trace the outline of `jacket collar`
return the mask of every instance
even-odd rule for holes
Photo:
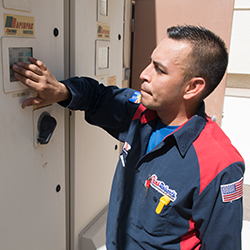
[[[172,136],[175,138],[176,144],[182,157],[184,157],[186,153],[189,148],[199,135],[205,126],[207,121],[207,117],[205,113],[205,105],[203,101],[199,109],[196,114],[178,128],[174,133],[169,136],[168,136],[162,141],[166,144],[170,136]],[[156,118],[158,117],[156,112],[151,110],[146,109],[141,112],[141,118],[140,116],[141,123],[146,125],[151,123],[151,130],[150,128],[147,133],[149,137],[153,130],[152,125],[154,126],[156,122]]]
[[[199,135],[205,126],[207,122],[207,117],[205,113],[205,104],[203,101],[202,103],[196,114],[183,124],[172,134],[166,137],[163,141],[163,143],[167,143],[171,135],[175,138],[176,144],[182,157],[184,157],[186,153],[189,148]],[[156,118],[158,118],[157,113],[154,111],[145,108],[143,109],[142,109],[140,113],[140,117],[136,117],[139,118],[141,123],[141,124],[147,125],[145,124],[151,125],[149,126],[144,127],[141,132],[142,146],[142,153],[145,151],[146,145],[144,145],[145,139],[145,135],[147,135],[148,140],[153,130],[153,128],[156,123]]]
[[[199,135],[205,126],[207,121],[207,117],[205,113],[205,105],[203,101],[197,113],[186,122],[179,127],[172,135],[173,135],[176,141],[180,154],[184,157],[186,153],[189,148]]]

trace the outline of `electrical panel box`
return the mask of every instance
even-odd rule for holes
[[[29,62],[28,58],[32,56],[42,60],[58,79],[62,79],[64,75],[63,21],[64,22],[63,0],[54,1],[48,0],[3,0],[0,9],[0,118],[1,127],[0,134],[1,141],[0,146],[0,197],[1,201],[0,212],[0,249],[10,250],[17,249],[33,250],[54,249],[66,249],[66,203],[65,162],[65,141],[64,137],[65,131],[65,118],[64,109],[57,104],[39,108],[33,105],[22,110],[21,104],[27,98],[35,96],[35,92],[18,81],[14,76],[12,65],[18,62]],[[56,27],[60,32],[57,37],[52,33]],[[47,124],[52,124],[48,131]]]
[[[92,249],[85,246],[80,248],[78,235],[83,232],[81,240],[83,244],[90,244],[100,250],[105,246],[105,235],[106,229],[104,225],[102,228],[104,237],[100,238],[98,233],[92,236],[88,236],[92,229],[86,230],[87,225],[91,225],[94,219],[108,204],[112,180],[119,155],[120,149],[120,143],[100,128],[86,124],[83,111],[75,111],[71,117],[71,147],[75,150],[70,152],[70,157],[74,162],[74,166],[71,173],[72,182],[70,187],[71,191],[71,232],[74,232],[70,239],[72,249]],[[124,1],[116,0],[75,0],[71,6],[71,15],[72,21],[75,25],[70,37],[71,53],[71,65],[74,65],[71,70],[70,75],[86,76],[91,77],[106,85],[116,85],[122,88],[123,48]]]
[[[89,233],[94,231],[97,225],[101,225],[101,230],[92,238],[99,250],[105,249],[106,212],[96,224],[95,217],[107,206],[113,175],[119,154],[119,142],[100,129],[87,124],[83,118],[85,113],[79,111],[73,112],[70,117],[66,117],[65,109],[56,104],[42,107],[32,106],[22,109],[21,104],[26,98],[35,97],[36,93],[18,81],[14,76],[12,65],[20,61],[28,63],[28,58],[32,56],[44,62],[57,79],[61,80],[65,78],[64,73],[67,69],[66,61],[70,64],[70,75],[89,76],[106,85],[115,85],[122,86],[123,26],[123,1],[111,0],[8,0],[3,0],[0,9],[0,81],[0,113],[1,117],[0,144],[0,196],[1,200],[0,213],[0,249],[8,250],[19,249],[31,250],[58,249],[63,250],[68,249],[75,250],[80,249],[78,235],[83,231],[83,242],[87,239]],[[97,183],[101,183],[102,189],[97,185],[93,185],[93,180]],[[67,127],[67,118],[70,120],[70,128]],[[63,34],[70,29],[70,36]],[[70,54],[64,54],[70,46]],[[70,140],[64,134],[69,134]],[[69,171],[68,164],[72,164]],[[70,144],[70,150],[66,147]]]

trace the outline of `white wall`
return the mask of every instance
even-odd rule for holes
[[[226,95],[224,101],[224,108],[222,122],[222,128],[231,140],[233,145],[234,145],[243,157],[245,161],[246,165],[246,170],[244,178],[244,183],[250,185],[250,156],[249,152],[250,146],[250,134],[249,130],[250,126],[250,115],[247,114],[250,110],[250,97],[232,96],[229,89],[226,89]],[[232,92],[236,89],[231,89]]]

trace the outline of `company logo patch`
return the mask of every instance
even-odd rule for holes
[[[221,185],[221,189],[222,197],[223,202],[231,202],[235,200],[240,199],[243,195],[243,176],[240,180],[233,183],[227,184],[225,185]]]
[[[157,176],[154,174],[153,174],[150,179],[150,186],[154,188],[157,191],[163,195],[167,195],[173,203],[177,198],[177,192],[175,190],[171,190],[168,185],[166,185],[163,181],[159,181]]]
[[[139,104],[141,101],[141,93],[139,91],[135,91],[133,94],[133,95],[129,100],[130,102]]]

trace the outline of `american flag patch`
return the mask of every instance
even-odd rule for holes
[[[225,185],[221,185],[221,189],[222,197],[223,202],[231,202],[235,200],[240,199],[243,195],[243,176],[240,180],[233,183],[227,184]]]

